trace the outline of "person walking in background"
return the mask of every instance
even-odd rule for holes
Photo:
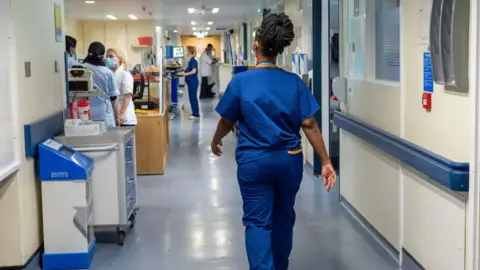
[[[181,76],[185,76],[185,81],[187,85],[188,89],[190,105],[191,105],[192,115],[188,118],[191,120],[196,120],[200,118],[199,109],[198,98],[197,96],[199,83],[198,74],[198,63],[195,58],[196,54],[196,48],[193,46],[187,46],[188,57],[190,58],[184,73],[178,74]]]
[[[238,74],[232,79],[216,109],[221,117],[211,144],[212,153],[221,157],[222,139],[229,133],[238,121],[240,128],[240,132],[237,145],[236,157],[238,165],[237,177],[243,202],[243,222],[245,229],[246,250],[251,270],[287,270],[289,265],[289,257],[292,249],[293,231],[296,217],[294,207],[296,195],[300,187],[303,174],[303,159],[300,129],[303,131],[322,161],[322,179],[326,190],[330,191],[336,184],[336,173],[328,156],[321,132],[314,117],[315,113],[319,110],[319,106],[306,84],[296,75],[281,69],[276,64],[277,58],[291,43],[295,37],[293,23],[286,14],[282,13],[267,15],[257,32],[253,47],[257,60],[257,65],[255,69]]]
[[[213,65],[219,61],[217,59],[213,58],[212,54],[213,50],[213,45],[208,43],[207,47],[200,57],[200,63],[201,85],[201,89],[200,98],[210,98],[216,95],[212,92],[213,84],[211,86],[209,83],[209,79],[213,74]]]

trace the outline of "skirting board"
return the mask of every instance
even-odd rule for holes
[[[358,211],[342,196],[340,196],[341,203],[345,210],[350,214],[352,219],[356,222],[364,229],[365,237],[373,239],[378,245],[380,249],[384,251],[394,260],[399,264],[402,262],[401,266],[402,270],[426,270],[403,248],[401,253],[384,238]]]

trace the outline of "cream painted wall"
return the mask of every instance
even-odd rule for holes
[[[83,37],[83,24],[78,20],[72,18],[66,17],[65,18],[65,29],[66,35],[69,35],[77,39]],[[84,50],[83,42],[78,42],[78,39],[77,41],[77,51],[79,52],[83,52]]]
[[[402,88],[404,95],[404,115],[405,123],[404,138],[433,152],[457,162],[468,162],[470,145],[469,134],[469,105],[468,94],[459,94],[446,91],[443,86],[436,85],[432,97],[432,112],[426,112],[421,105],[421,98],[423,90],[423,54],[427,49],[427,44],[418,44],[417,39],[418,26],[421,18],[418,11],[421,7],[420,1],[402,1],[402,18],[409,18],[402,21],[401,29],[404,33],[402,43],[404,52],[408,52],[405,65],[409,67],[403,69]],[[463,196],[449,192],[429,182],[428,178],[408,169],[403,169],[404,185],[404,248],[418,260],[427,269],[447,270],[452,269],[464,269],[466,201]]]
[[[366,144],[349,133],[341,131],[340,144],[340,172],[342,176],[340,184],[340,193],[348,201],[397,249],[401,250],[401,211],[400,200],[401,196],[400,187],[401,187],[399,170],[400,166],[398,162],[374,147]],[[400,84],[396,82],[386,82],[376,80],[373,70],[366,65],[365,70],[365,76],[361,78],[347,76],[345,65],[347,64],[346,28],[347,24],[341,20],[341,45],[341,76],[347,77],[349,90],[347,97],[348,102],[343,110],[349,114],[365,122],[396,135],[401,136],[401,99]],[[343,9],[341,9],[341,18],[347,18],[345,6],[347,0],[341,2]],[[366,31],[367,40],[373,40],[373,29],[371,28]],[[368,57],[373,57],[372,51],[366,51]],[[367,18],[372,17],[367,14]]]
[[[399,252],[403,247],[421,264],[427,269],[443,270],[464,269],[465,211],[465,198],[460,194],[453,193],[433,183],[429,179],[348,133],[341,131],[341,193]],[[374,46],[370,43],[375,40],[374,25],[374,6],[366,6],[365,61],[364,77],[360,78],[347,77],[348,87],[347,104],[343,110],[349,114],[379,128],[401,137],[440,155],[458,162],[468,161],[469,153],[468,123],[469,107],[467,94],[458,94],[446,91],[437,85],[433,94],[433,110],[427,113],[422,107],[421,100],[423,89],[423,53],[427,49],[426,45],[418,45],[417,38],[420,21],[419,12],[421,1],[411,0],[401,0],[401,83],[379,81],[375,80],[375,69]],[[341,37],[342,76],[346,76],[347,55],[349,46],[346,42],[346,22],[341,20],[341,28],[344,33]],[[345,4],[350,0],[341,1],[342,9],[341,17],[346,18]],[[365,0],[360,2],[375,3]]]
[[[63,5],[63,1],[41,0],[32,1],[26,0],[11,0],[14,29],[12,38],[16,59],[12,68],[17,75],[18,98],[21,102],[20,109],[20,141],[24,142],[23,133],[23,125],[49,115],[63,109],[63,90],[65,86],[64,69],[62,64],[58,73],[54,69],[54,62],[64,63],[64,39],[59,43],[55,42],[54,13],[54,2]],[[16,173],[0,187],[0,216],[9,218],[0,218],[0,267],[23,265],[35,252],[42,243],[41,229],[41,215],[40,192],[39,184],[35,175],[35,165],[33,160],[27,160],[23,158],[20,170]],[[24,78],[23,62],[30,61],[32,74],[30,78]],[[24,148],[23,142],[21,148],[23,154]],[[27,4],[30,9],[24,9]],[[35,24],[35,28],[30,27]]]
[[[67,18],[67,29],[72,29],[67,31],[68,33],[72,33],[78,42],[77,47],[77,54],[81,57],[85,57],[87,53],[88,47],[92,42],[97,41],[101,42],[105,45],[107,49],[111,47],[118,48],[124,52],[128,59],[127,66],[130,68],[137,64],[141,63],[141,50],[133,47],[138,44],[138,37],[145,36],[155,37],[155,24],[153,20],[123,21],[80,21],[69,18]]]

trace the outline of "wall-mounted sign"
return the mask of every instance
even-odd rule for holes
[[[434,84],[432,67],[431,63],[430,52],[425,52],[423,56],[423,77],[424,91],[427,92],[433,92],[434,88]]]
[[[62,9],[61,5],[58,4],[54,4],[54,12],[55,28],[55,32],[56,42],[63,42],[63,35],[62,16]]]

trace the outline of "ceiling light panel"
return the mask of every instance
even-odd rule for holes
[[[106,15],[107,18],[113,20],[117,20],[117,17],[116,17],[112,15]]]
[[[219,8],[213,8],[212,11],[212,13],[218,13],[219,12]]]
[[[195,12],[195,9],[193,8],[188,8],[188,13],[192,14],[193,13]]]
[[[213,25],[213,22],[211,21],[207,23],[209,24],[207,25]]]
[[[85,1],[86,4],[95,4],[95,1]]]
[[[135,15],[131,14],[130,13],[129,18],[133,20],[138,20],[138,19]]]

